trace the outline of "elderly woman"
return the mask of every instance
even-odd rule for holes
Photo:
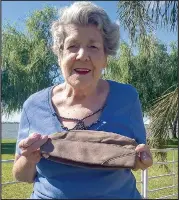
[[[137,169],[143,170],[152,165],[152,157],[149,148],[146,144],[146,134],[143,122],[141,108],[137,92],[135,88],[127,84],[123,84],[108,80],[101,80],[102,71],[107,65],[107,57],[116,53],[118,47],[119,37],[119,28],[117,24],[112,23],[104,10],[89,2],[76,2],[64,9],[61,13],[60,19],[54,22],[52,26],[53,44],[53,49],[58,58],[58,62],[65,80],[63,84],[56,85],[45,89],[34,94],[27,99],[23,106],[22,115],[19,130],[15,160],[13,170],[13,175],[17,180],[32,183],[34,183],[33,192],[30,199],[38,199],[103,198],[116,198],[141,199],[141,196],[136,188],[136,180],[130,169],[108,170],[85,168],[61,164],[42,158],[39,149],[47,140],[49,134],[69,130],[74,130],[85,129],[112,132],[126,136],[135,139],[138,144],[136,151],[145,154],[146,158],[140,157],[140,163]]]

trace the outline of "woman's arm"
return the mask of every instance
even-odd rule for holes
[[[19,146],[19,147],[21,150],[21,155],[17,154],[16,153],[15,160],[12,172],[13,172],[13,176],[16,180],[24,182],[32,183],[34,180],[36,173],[36,164],[40,161],[41,157],[40,150],[39,151],[40,146],[44,144],[48,139],[48,136],[43,136],[39,134],[35,133],[34,133],[27,138],[20,141]]]
[[[32,183],[33,182],[36,175],[36,164],[40,161],[41,157],[40,150],[39,151],[40,146],[44,144],[47,140],[49,136],[43,136],[38,133],[29,134],[30,132],[30,127],[31,119],[30,121],[27,115],[27,113],[25,107],[25,103],[22,110],[21,117],[16,145],[16,150],[15,159],[12,172],[15,179],[19,181]]]
[[[142,109],[138,93],[137,94],[136,99],[132,106],[131,107],[131,113],[130,115],[131,125],[134,135],[135,140],[137,141],[138,145],[136,148],[136,152],[138,153],[139,158],[139,162],[138,162],[135,170],[141,169],[143,170],[151,166],[152,166],[153,162],[152,154],[149,147],[146,143],[146,132],[143,120]]]
[[[13,167],[13,176],[16,180],[24,182],[33,183],[36,173],[36,163],[32,162],[25,157],[26,156],[21,156],[17,154],[15,155],[15,159]]]

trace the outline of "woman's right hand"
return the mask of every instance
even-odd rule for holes
[[[21,156],[24,156],[28,161],[29,162],[35,163],[35,164],[39,162],[41,158],[40,147],[41,146],[48,140],[48,135],[42,135],[38,133],[32,133],[28,138],[21,140],[19,144],[19,148],[21,149]]]

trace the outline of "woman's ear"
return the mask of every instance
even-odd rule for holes
[[[60,67],[61,65],[61,57],[62,56],[58,55],[58,63]]]
[[[107,66],[108,60],[108,59],[107,55],[105,55],[105,59],[103,67],[104,70]]]

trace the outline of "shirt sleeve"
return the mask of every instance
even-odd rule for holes
[[[146,132],[143,120],[143,117],[141,105],[138,94],[137,93],[137,98],[132,106],[130,116],[131,126],[133,131],[134,137],[134,138],[138,144],[146,144]]]
[[[26,111],[25,110],[24,106],[21,113],[21,117],[19,127],[17,140],[16,145],[16,154],[19,154],[20,156],[21,152],[21,151],[19,147],[18,146],[19,142],[23,139],[27,138],[29,135],[29,130],[30,130],[29,128],[30,126]]]

